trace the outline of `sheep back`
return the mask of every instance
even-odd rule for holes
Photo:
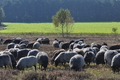
[[[119,53],[115,50],[107,50],[104,55],[104,57],[105,63],[109,63],[107,64],[111,65],[112,58],[117,54]]]
[[[5,54],[1,55],[0,56],[0,67],[5,66],[6,69],[6,65],[9,65],[11,68],[12,64],[11,59],[9,55]]]
[[[114,72],[118,72],[120,67],[120,61],[119,63],[120,59],[120,54],[117,54],[112,58],[111,67]]]
[[[35,66],[36,66],[37,62],[37,58],[34,56],[26,56],[28,57],[24,57],[20,58],[18,62],[17,63],[16,68],[20,70],[24,70],[24,68]]]
[[[97,53],[95,57],[95,61],[97,65],[101,64],[105,64],[104,57],[104,55],[105,51],[101,51],[97,52]]]
[[[82,55],[76,54],[78,55],[75,55],[71,58],[69,63],[70,69],[77,70],[75,71],[82,69],[82,68],[84,65],[84,57]]]
[[[48,60],[49,58],[47,54],[48,53],[43,52],[39,52],[36,56],[37,59],[39,64],[45,68],[43,69],[46,69],[48,64]]]

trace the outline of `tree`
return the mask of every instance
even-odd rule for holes
[[[4,7],[8,2],[15,3],[16,1],[20,1],[18,0],[0,0],[0,7]]]
[[[1,7],[0,9],[0,24],[1,26],[1,22],[4,17],[5,17],[4,11]]]
[[[72,18],[69,10],[67,9],[61,9],[55,14],[57,15],[52,16],[52,20],[54,25],[56,26],[54,27],[61,27],[62,35],[63,38],[64,36],[64,32],[65,34],[64,29],[66,29],[66,33],[70,32],[70,28],[71,26],[74,22],[73,18]]]

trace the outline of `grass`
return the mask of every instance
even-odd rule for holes
[[[33,68],[24,69],[26,70],[24,72],[16,70],[10,69],[1,69],[0,72],[0,80],[68,80],[66,79],[71,80],[120,80],[120,76],[119,78],[120,73],[116,73],[114,74],[111,69],[110,69],[108,65],[107,66],[103,66],[101,65],[97,66],[93,64],[90,65],[92,66],[84,68],[83,70],[79,71],[76,72],[76,71],[69,70],[68,68],[66,69],[62,69],[62,68],[51,70],[47,69],[47,71],[42,70],[44,71],[42,71],[38,69],[36,70],[38,71],[34,71]],[[48,66],[52,68],[54,66]]]
[[[61,33],[61,29],[60,27],[56,28],[54,27],[53,23],[10,23],[4,22],[5,26],[6,25],[5,29],[0,31],[0,33]],[[98,33],[98,34],[100,33],[105,34],[109,34],[113,33],[112,28],[117,28],[117,33],[120,34],[120,29],[119,25],[120,27],[120,22],[88,22],[82,23],[78,22],[80,23],[74,23],[72,33]]]

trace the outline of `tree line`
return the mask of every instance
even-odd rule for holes
[[[8,22],[52,22],[52,16],[60,9],[68,9],[71,13],[72,17],[74,18],[75,22],[102,22],[120,21],[120,9],[119,11],[120,5],[120,0],[4,0],[2,1],[7,1],[2,4],[0,4],[0,6],[3,5],[2,7],[5,13],[5,18],[1,21]]]

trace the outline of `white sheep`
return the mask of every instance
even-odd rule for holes
[[[16,43],[9,43],[6,48],[9,49],[14,48],[15,44]]]
[[[34,49],[29,51],[27,56],[36,56],[39,52],[39,50],[38,49]]]
[[[65,53],[64,56],[64,61],[69,63],[70,58],[78,53],[74,52],[67,52],[69,53]]]
[[[62,52],[55,58],[54,63],[55,61],[55,66],[57,67],[59,63],[64,63],[69,62],[70,58],[78,53],[74,52]]]
[[[36,41],[33,45],[33,49],[39,49],[40,45],[40,43]]]
[[[55,48],[59,48],[59,43],[57,40],[53,41],[52,47],[53,46]]]
[[[105,63],[109,63],[107,64],[111,65],[112,58],[117,54],[119,53],[115,50],[108,50],[104,53],[104,57]]]
[[[18,62],[17,63],[16,68],[19,70],[24,70],[24,68],[26,68],[34,66],[36,72],[36,70],[37,58],[34,56],[26,56],[28,57],[24,57],[20,58]]]
[[[69,63],[70,69],[72,69],[76,71],[81,70],[84,65],[84,57],[82,55],[76,54],[78,55],[75,55],[71,58]]]
[[[29,44],[29,40],[23,40],[18,44],[23,44],[28,45]]]
[[[100,48],[100,50],[104,50],[105,51],[109,50],[109,47],[105,45],[102,45]]]

